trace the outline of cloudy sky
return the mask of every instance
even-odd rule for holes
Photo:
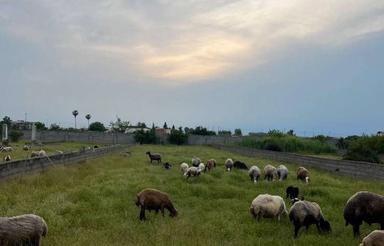
[[[282,130],[295,129],[300,135],[324,134],[341,135],[371,133],[384,129],[384,0],[378,0],[178,0],[54,0],[0,0],[0,77],[1,93],[0,116],[9,115],[13,119],[23,119],[26,111],[29,119],[69,126],[73,124],[72,110],[79,110],[79,125],[86,126],[85,113],[92,113],[92,120],[108,123],[118,116],[134,123],[141,121],[188,126],[204,125],[215,130],[241,128],[245,131],[265,131],[274,127]]]

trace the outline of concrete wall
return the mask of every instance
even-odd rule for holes
[[[86,131],[82,132],[54,131],[37,131],[36,135],[36,139],[41,142],[45,143],[60,142],[85,142],[105,144],[134,144],[135,142],[133,134],[115,133],[91,132]],[[190,135],[188,139],[188,144],[192,145],[213,144],[232,144],[237,143],[242,141],[242,137],[230,136],[210,136]],[[23,131],[22,141],[31,141],[31,131]],[[159,136],[159,143],[164,144],[168,144],[168,136],[164,135]]]
[[[0,179],[12,176],[24,174],[36,171],[40,171],[52,166],[69,163],[72,164],[89,159],[95,158],[105,154],[110,153],[117,151],[121,151],[125,147],[120,145],[115,145],[111,146],[103,147],[92,150],[72,152],[62,154],[58,154],[49,156],[49,159],[45,157],[40,158],[36,158],[14,161],[3,163],[0,166]]]
[[[79,132],[57,131],[37,131],[36,135],[36,139],[41,142],[45,143],[58,142],[86,142],[104,144],[135,144],[134,138],[132,134],[114,133],[92,132],[84,131],[86,132]],[[25,141],[31,141],[31,131],[23,131],[24,134],[22,140]]]
[[[364,162],[341,160],[333,160],[321,158],[300,155],[291,153],[277,152],[271,151],[261,150],[250,148],[233,146],[215,145],[210,146],[223,150],[251,157],[264,158],[273,160],[278,161],[286,162],[307,167],[311,167],[320,169],[328,171],[336,174],[352,176],[352,177],[365,178],[384,179],[384,165],[380,164]]]

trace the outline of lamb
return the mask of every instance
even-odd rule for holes
[[[153,160],[154,162],[154,160],[158,162],[159,164],[161,161],[161,155],[157,153],[150,154],[152,153],[148,151],[148,152],[145,153],[149,156],[151,164]]]
[[[305,226],[307,230],[311,224],[315,224],[319,232],[319,233],[324,232],[330,232],[331,228],[330,223],[325,219],[323,215],[320,207],[317,203],[313,202],[305,201],[301,201],[299,200],[293,204],[289,212],[289,217],[290,221],[294,224],[294,237],[297,238],[299,230],[302,226]]]
[[[25,151],[31,150],[29,149],[31,148],[30,145],[24,144],[23,149]]]
[[[0,245],[4,246],[25,245],[32,245],[39,246],[40,244],[41,238],[47,236],[48,228],[46,223],[42,217],[32,214],[25,214],[20,216],[10,217],[0,217]]]
[[[361,244],[359,245],[362,246],[380,246],[384,245],[384,231],[382,230],[375,230],[373,231],[363,239]]]
[[[184,162],[185,163],[181,163],[180,166],[180,170],[184,175],[186,173],[188,168],[189,168],[189,165],[188,164]]]
[[[225,161],[225,166],[227,170],[227,171],[231,171],[233,167],[233,160],[229,158]]]
[[[264,180],[267,179],[268,181],[272,181],[274,178],[276,172],[276,168],[273,166],[269,164],[264,167]]]
[[[4,155],[4,161],[7,162],[11,161],[11,156],[10,155],[6,155],[5,157]]]
[[[263,194],[259,195],[253,200],[251,205],[249,209],[250,213],[252,214],[254,218],[259,220],[263,217],[264,218],[277,218],[280,222],[280,218],[282,214],[288,215],[286,214],[288,214],[284,200],[279,196],[275,196],[267,194]]]
[[[199,172],[205,171],[204,172],[206,171],[206,167],[204,163],[200,163],[198,167]]]
[[[310,180],[310,173],[307,169],[303,167],[299,167],[297,171],[297,179],[300,180],[304,182],[305,180],[306,184],[308,184]]]
[[[251,180],[252,181],[256,184],[259,179],[261,175],[261,171],[260,170],[257,166],[254,165],[249,169],[248,173]]]
[[[201,159],[197,157],[193,157],[192,160],[192,166],[197,167],[198,167],[201,162]]]
[[[211,159],[207,161],[206,165],[206,169],[209,171],[215,167],[216,167],[216,161],[213,159]]]
[[[370,192],[366,191],[360,191],[351,196],[347,202],[344,209],[344,218],[346,223],[346,227],[350,223],[353,227],[353,236],[358,237],[360,233],[359,229],[363,221],[370,225],[374,223],[379,223],[382,231],[384,228],[384,196]]]
[[[140,213],[139,217],[141,221],[146,219],[145,214],[145,210],[149,211],[154,210],[158,213],[159,209],[164,217],[164,209],[166,209],[170,212],[170,216],[173,217],[177,216],[177,211],[174,207],[170,199],[168,194],[158,190],[154,189],[147,188],[138,193],[137,196],[136,206],[140,207]]]
[[[279,181],[282,181],[287,179],[288,175],[288,170],[286,166],[284,165],[280,165],[276,170],[277,177]]]
[[[168,170],[171,169],[172,165],[169,163],[167,162],[163,164],[164,168]]]
[[[292,186],[288,186],[286,189],[286,198],[290,198],[291,200],[297,198],[298,198],[299,192],[299,188],[297,187]]]
[[[32,151],[31,154],[31,158],[36,157],[48,157],[48,156],[45,150],[42,150],[38,151]]]
[[[13,150],[13,148],[9,146],[4,146],[1,148],[1,152],[12,152]]]
[[[244,162],[239,161],[235,161],[233,164],[233,167],[239,169],[243,169],[248,170],[248,168]]]
[[[192,166],[191,168],[190,166],[184,174],[185,177],[186,175],[188,180],[191,176],[196,177],[194,176],[199,176],[200,174],[200,169],[199,169],[196,167]]]

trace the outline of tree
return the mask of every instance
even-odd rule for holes
[[[88,130],[89,128],[90,124],[89,126],[89,121],[91,118],[91,114],[86,114],[85,118],[87,119],[88,123]]]
[[[121,118],[117,117],[117,118],[116,122],[112,122],[110,123],[111,129],[112,131],[116,132],[120,132],[124,133],[126,130],[126,129],[130,127],[130,122],[128,121],[122,121]]]
[[[293,129],[290,129],[289,132],[288,130],[286,134],[291,136],[295,136],[295,134]]]
[[[60,130],[61,130],[61,127],[57,124],[53,123],[52,125],[51,123],[49,130],[55,131]]]
[[[237,136],[242,136],[242,132],[241,129],[235,129],[234,131],[234,135]]]
[[[2,121],[1,123],[3,124],[7,124],[9,128],[11,125],[11,120],[9,116],[5,116]]]
[[[137,127],[142,128],[147,128],[146,124],[144,123],[146,122],[138,122],[137,125]]]
[[[74,115],[75,123],[75,130],[77,127],[76,117],[77,117],[79,113],[78,110],[74,110],[73,112],[72,110],[73,117]]]
[[[88,129],[90,130],[88,131],[95,131],[102,132],[106,131],[106,129],[103,123],[99,122],[94,122],[90,124]]]
[[[155,132],[155,128],[150,129],[152,130],[146,131],[145,131],[142,129],[139,130],[134,132],[134,138],[137,143],[142,144],[153,144],[157,143],[157,138]]]
[[[48,129],[45,125],[44,123],[40,122],[36,122],[34,123],[37,130],[47,130]]]
[[[180,126],[179,130],[174,129],[174,128],[172,129],[170,134],[168,138],[168,139],[171,144],[175,144],[179,145],[187,143],[188,139],[188,135],[187,134],[182,132],[181,128]]]
[[[217,134],[213,131],[211,131],[207,130],[207,128],[200,126],[199,126],[194,129],[190,129],[188,133],[194,135],[215,135]]]
[[[20,138],[24,135],[21,131],[12,130],[11,132],[10,130],[9,136],[11,141],[14,142],[18,142]]]
[[[164,129],[168,129],[167,123],[165,122],[163,126]]]

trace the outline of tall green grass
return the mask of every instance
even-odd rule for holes
[[[267,164],[279,165],[283,163],[245,157],[206,147],[194,146],[159,146],[147,145],[132,147],[130,156],[115,154],[81,164],[55,167],[38,174],[8,179],[0,182],[0,215],[9,216],[27,213],[35,213],[44,217],[49,227],[48,235],[43,241],[43,245],[72,245],[76,246],[97,245],[304,245],[332,245],[343,246],[358,245],[361,239],[353,239],[351,227],[345,227],[342,213],[344,205],[348,198],[357,191],[366,190],[381,193],[384,188],[384,183],[375,181],[364,181],[352,178],[335,176],[325,172],[310,169],[312,181],[310,185],[304,185],[295,179],[294,173],[297,166],[286,164],[290,171],[288,180],[284,182],[270,182],[262,181],[255,185],[250,181],[246,171],[236,170],[230,173],[226,172],[223,163],[229,157],[262,167]],[[252,200],[259,194],[267,193],[284,196],[287,185],[296,185],[307,200],[315,201],[319,203],[325,216],[331,223],[333,231],[328,235],[319,235],[313,225],[307,232],[303,228],[297,240],[293,239],[293,227],[286,216],[279,222],[272,219],[263,219],[258,222],[251,217],[248,210]],[[147,221],[138,221],[139,210],[134,204],[136,193],[147,187],[156,188],[169,193],[173,202],[179,213],[177,218],[164,217],[151,213],[147,214]],[[197,156],[204,160],[214,157],[219,165],[213,171],[187,181],[178,171],[178,164],[183,161],[190,162],[192,156]],[[159,165],[149,163],[146,151],[160,152],[164,160],[174,164],[172,170],[165,170]],[[362,229],[362,237],[379,226],[363,224]],[[288,209],[290,204],[286,200]]]
[[[312,138],[302,138],[294,136],[287,135],[281,136],[268,136],[258,138],[248,137],[243,139],[240,143],[241,146],[249,147],[254,148],[266,150],[278,151],[289,152],[296,152],[311,154],[336,153],[336,148],[327,142]]]

